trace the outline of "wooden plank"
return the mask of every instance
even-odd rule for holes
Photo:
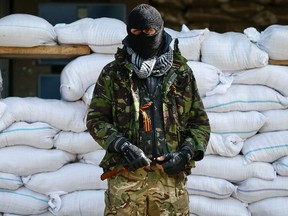
[[[0,46],[0,58],[33,58],[37,59],[46,58],[58,58],[56,59],[63,58],[74,58],[78,56],[91,54],[91,49],[86,45],[56,45],[54,46],[47,46],[25,47],[10,47]]]
[[[269,63],[269,64],[276,65],[286,65],[287,67],[288,63],[288,60],[271,60],[270,58]]]

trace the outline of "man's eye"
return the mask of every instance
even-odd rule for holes
[[[141,34],[142,31],[141,30],[132,28],[130,31],[132,34],[137,35]]]
[[[154,28],[146,28],[148,29],[144,29],[143,32],[148,35],[153,35],[158,31]]]

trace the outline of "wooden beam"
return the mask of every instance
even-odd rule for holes
[[[57,45],[53,46],[43,45],[45,46],[27,47],[10,47],[0,46],[0,58],[31,58],[40,59],[47,58],[49,59],[53,58],[57,59],[62,58],[74,58],[78,56],[91,54],[91,49],[86,45]]]
[[[269,63],[269,64],[276,65],[281,65],[288,66],[288,60],[271,60],[270,58]]]

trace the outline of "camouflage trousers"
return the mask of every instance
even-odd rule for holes
[[[124,171],[108,179],[108,188],[105,193],[105,216],[115,215],[120,216],[185,216],[189,216],[189,198],[186,186],[187,179],[185,174],[183,173],[169,177],[165,172],[161,171],[154,167],[149,170],[142,168],[132,172]]]

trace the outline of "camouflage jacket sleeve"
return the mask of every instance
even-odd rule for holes
[[[179,120],[179,128],[181,143],[180,149],[184,145],[188,145],[194,154],[193,161],[201,160],[204,156],[205,151],[209,141],[210,135],[210,126],[208,117],[198,91],[196,80],[192,70],[187,64],[187,60],[182,56],[179,49],[177,45],[178,41],[175,41],[176,46],[174,48],[175,52],[174,59],[177,65],[181,65],[179,69],[180,69],[181,73],[178,73],[177,79],[174,82],[176,88],[176,99],[178,106]]]
[[[111,70],[111,63],[104,67],[98,79],[94,90],[93,95],[87,115],[87,128],[92,137],[97,141],[100,146],[107,150],[110,143],[114,140],[121,136],[113,125],[112,113],[113,105],[111,86],[111,78],[109,75],[109,70]]]
[[[191,86],[193,94],[192,99],[192,105],[190,109],[190,115],[186,129],[184,133],[185,140],[184,141],[183,145],[190,145],[190,147],[192,143],[192,147],[194,151],[194,155],[193,160],[197,161],[202,159],[204,156],[205,151],[209,141],[210,133],[210,126],[208,117],[201,99],[198,92],[197,85],[195,78],[191,70],[192,77],[191,75]]]

